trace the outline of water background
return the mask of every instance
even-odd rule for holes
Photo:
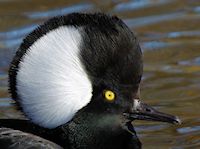
[[[87,1],[73,0],[22,0],[0,0],[0,118],[22,118],[21,114],[14,109],[7,90],[7,73],[9,64],[17,48],[25,36],[37,26],[52,16],[61,15],[76,11],[83,12],[92,12],[99,11],[116,15],[123,19],[126,23],[135,33],[138,37],[144,54],[144,74],[142,84],[142,99],[146,102],[152,105],[159,110],[177,115],[182,119],[183,125],[176,126],[163,123],[139,121],[135,123],[136,129],[145,149],[200,149],[200,0],[104,0],[100,1],[94,0]]]

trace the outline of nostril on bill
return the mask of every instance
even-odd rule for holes
[[[151,109],[147,108],[144,110],[147,112],[151,112]]]

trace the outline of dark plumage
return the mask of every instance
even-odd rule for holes
[[[1,128],[0,131],[1,149],[7,149],[7,148],[11,149],[15,149],[30,148],[40,148],[57,149],[62,149],[62,147],[54,143],[44,139],[38,136],[37,136],[27,133],[18,130],[14,130],[9,128]]]

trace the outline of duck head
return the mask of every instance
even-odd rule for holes
[[[149,120],[176,123],[180,122],[177,117],[159,112],[146,104],[139,98],[140,83],[143,71],[143,66],[142,53],[138,41],[132,31],[118,18],[114,16],[109,16],[101,13],[95,14],[90,14],[74,13],[66,16],[58,17],[51,19],[36,29],[24,39],[14,58],[9,71],[9,82],[11,94],[17,105],[32,122],[42,127],[51,129],[61,127],[65,129],[69,138],[69,144],[74,148],[126,148],[140,148],[140,143],[135,133],[132,121],[137,120]]]

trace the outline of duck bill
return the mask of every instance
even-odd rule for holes
[[[148,105],[142,102],[138,99],[134,99],[134,104],[132,109],[130,113],[127,114],[127,116],[128,116],[130,120],[139,120],[156,121],[165,122],[175,124],[180,124],[181,122],[179,118],[175,116],[168,114],[160,112]]]

